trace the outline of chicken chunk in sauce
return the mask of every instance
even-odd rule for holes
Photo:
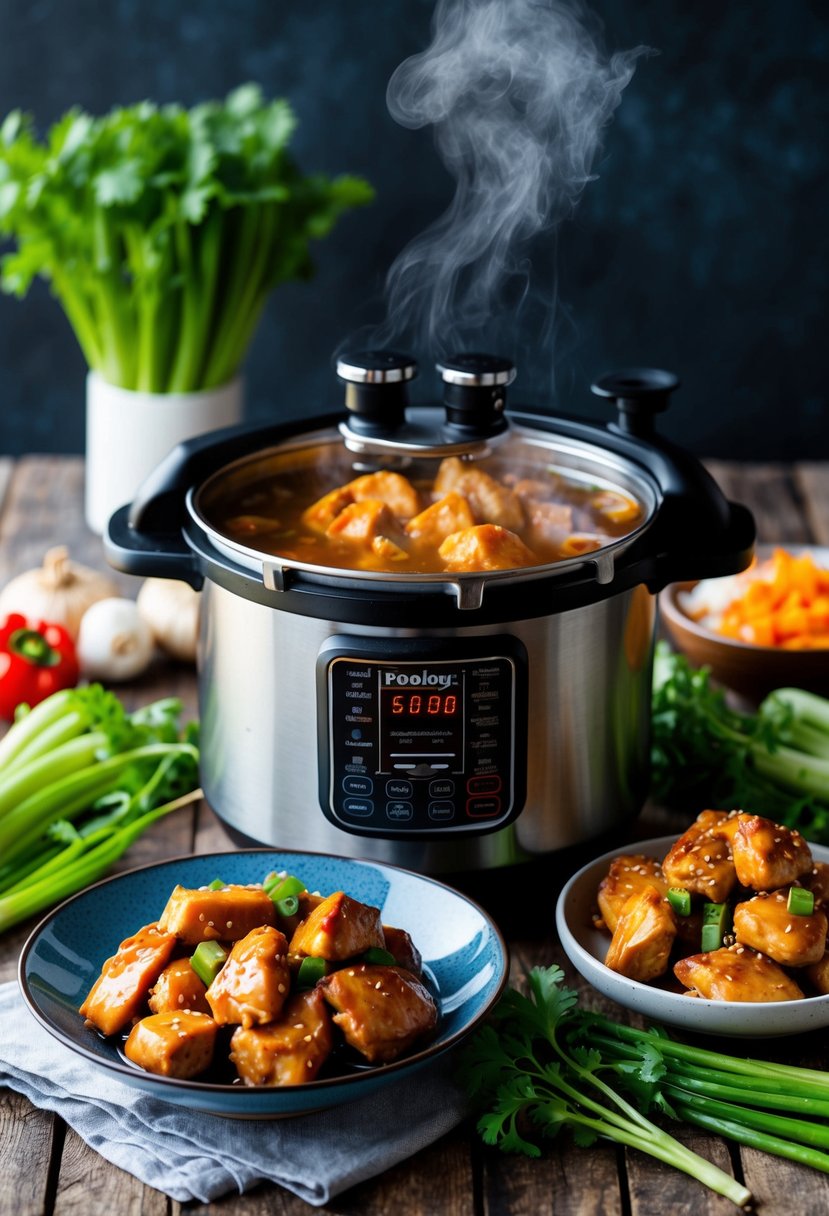
[[[662,864],[663,873],[669,886],[681,888],[714,902],[721,902],[727,898],[738,880],[728,839],[722,834],[722,823],[727,817],[724,812],[704,811],[670,849]]]
[[[813,864],[811,852],[804,838],[797,832],[757,815],[744,815],[739,817],[739,825],[732,842],[733,857],[737,876],[742,885],[758,891],[770,891],[791,883],[810,870]]]
[[[439,553],[448,571],[469,572],[518,568],[532,566],[537,560],[534,554],[515,533],[495,524],[482,524],[449,535],[439,546]]]
[[[331,1016],[321,992],[317,988],[295,995],[287,1002],[278,1019],[264,1025],[237,1028],[232,1035],[230,1058],[244,1084],[249,1086],[260,1085],[278,1086],[300,1084],[314,1079],[332,1051],[333,1039]]]
[[[102,971],[79,1010],[82,1016],[97,1027],[105,1035],[115,1035],[137,1017],[143,1004],[147,1001],[150,989],[169,960],[177,943],[174,934],[163,932],[155,922],[144,927],[121,943],[115,955],[105,962]]]
[[[622,908],[633,894],[654,885],[663,896],[668,891],[660,863],[655,859],[642,854],[623,854],[613,859],[607,874],[600,882],[597,894],[597,901],[602,923],[607,927],[611,934],[615,931]]]
[[[810,915],[798,915],[787,911],[788,889],[771,892],[763,892],[737,905],[734,911],[734,931],[737,941],[763,953],[782,965],[792,967],[801,967],[817,963],[822,959],[826,945],[827,931],[827,917],[822,910],[817,909]]]
[[[218,1025],[208,1016],[200,1012],[168,1011],[150,1015],[136,1023],[126,1040],[124,1052],[128,1059],[145,1070],[159,1075],[181,1079],[191,1079],[205,1072],[212,1062]]]
[[[398,967],[361,964],[339,970],[319,982],[319,986],[326,1000],[335,1010],[334,1021],[342,1031],[347,1043],[372,1063],[386,1062],[396,1058],[416,1040],[434,1029],[437,1023],[437,1008],[429,991],[414,975]]]
[[[433,492],[440,497],[453,490],[467,499],[477,522],[494,524],[512,531],[521,530],[525,521],[521,500],[515,492],[483,470],[453,456],[442,461],[434,482]]]
[[[189,945],[196,945],[202,941],[216,940],[235,941],[244,937],[253,929],[263,924],[275,924],[275,911],[273,903],[262,889],[243,886],[230,886],[217,890],[185,888],[179,885],[175,887],[160,918],[159,927],[164,931],[175,935],[178,940]]]
[[[204,1013],[209,1015],[211,1011],[206,999],[206,986],[193,970],[189,957],[172,961],[163,969],[150,992],[148,1003],[150,1009],[155,1013],[168,1012],[178,1012],[185,1010]]]
[[[234,945],[224,965],[207,990],[206,997],[215,1020],[221,1024],[240,1024],[246,1027],[271,1022],[279,1015],[287,999],[291,980],[288,962],[288,943],[283,933],[268,924],[253,930],[243,939]]]
[[[746,1002],[757,1002],[794,1000],[803,998],[803,991],[781,966],[762,954],[743,946],[733,945],[708,952],[696,954],[680,960],[674,966],[675,977],[694,995],[716,1000]]]
[[[297,928],[291,940],[290,951],[292,955],[317,957],[333,962],[350,959],[373,947],[385,949],[385,941],[379,909],[352,899],[341,890],[325,898]]]
[[[673,910],[661,891],[655,885],[647,885],[629,897],[622,907],[605,960],[605,965],[610,969],[629,978],[647,982],[664,974],[668,967],[669,958],[676,934],[676,920]]]

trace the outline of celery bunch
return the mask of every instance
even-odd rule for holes
[[[371,201],[372,189],[358,177],[303,176],[287,149],[296,121],[286,100],[265,101],[257,85],[247,84],[218,100],[187,109],[144,102],[97,117],[72,109],[39,141],[31,117],[13,110],[0,127],[0,231],[18,246],[2,260],[3,290],[24,297],[35,275],[49,281],[71,324],[88,363],[110,383],[129,389],[162,392],[194,391],[221,386],[237,374],[268,295],[278,283],[311,275],[310,241],[326,236],[344,210]]]
[[[195,726],[180,728],[181,703],[167,697],[129,715],[116,695],[97,685],[54,693],[30,711],[21,713],[0,743],[0,932],[99,879],[153,821],[202,794],[198,787],[198,752]]]

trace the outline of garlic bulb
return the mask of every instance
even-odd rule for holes
[[[47,550],[40,568],[27,571],[13,578],[0,592],[0,620],[11,613],[20,613],[29,618],[64,625],[73,640],[77,640],[81,619],[88,608],[95,602],[118,594],[116,586],[111,579],[95,570],[69,560],[68,551],[64,545]]]
[[[90,679],[114,682],[130,679],[142,673],[148,666],[154,654],[154,641],[152,632],[139,612],[135,601],[118,596],[97,601],[89,608],[82,618],[77,641],[77,654],[82,673]]]
[[[152,630],[156,643],[168,654],[177,659],[190,662],[195,661],[199,626],[199,613],[201,594],[184,581],[148,577],[141,586],[136,600],[139,611]]]

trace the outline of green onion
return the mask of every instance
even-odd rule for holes
[[[207,987],[213,982],[227,959],[227,953],[217,941],[202,941],[196,948],[190,960],[191,968]]]
[[[267,876],[262,887],[274,902],[292,896],[297,896],[307,890],[305,885],[297,876],[273,874]]]
[[[701,934],[701,951],[706,952],[718,950],[722,946],[724,937],[730,925],[730,911],[728,905],[724,903],[709,903],[704,904]]]
[[[276,909],[279,915],[285,918],[291,918],[297,914],[299,907],[299,898],[295,895],[291,895],[275,901]]]
[[[691,911],[691,897],[689,892],[682,888],[673,887],[668,889],[667,896],[668,900],[676,914],[683,917],[689,916]]]
[[[384,949],[376,947],[371,947],[364,952],[362,956],[362,961],[368,964],[389,966],[396,965],[396,960],[390,952]]]
[[[309,956],[302,959],[296,978],[296,987],[300,990],[313,988],[319,980],[329,973],[330,967],[328,961],[319,957]]]
[[[793,886],[789,890],[787,902],[787,911],[793,915],[806,916],[811,916],[814,912],[814,893],[809,889]]]
[[[208,884],[207,889],[213,891],[224,889],[227,885],[220,877],[216,877]]]

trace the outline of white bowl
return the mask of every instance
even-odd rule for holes
[[[627,978],[607,968],[604,962],[610,940],[608,934],[595,928],[591,919],[596,907],[596,892],[613,859],[622,853],[641,853],[662,861],[677,837],[665,836],[632,843],[597,857],[573,875],[561,892],[556,909],[556,924],[561,945],[574,967],[600,993],[630,1010],[652,1020],[699,1033],[739,1037],[774,1037],[797,1034],[829,1026],[829,996],[808,997],[798,1001],[766,1002],[727,1002],[687,996]],[[829,862],[829,848],[810,844],[814,860]]]

